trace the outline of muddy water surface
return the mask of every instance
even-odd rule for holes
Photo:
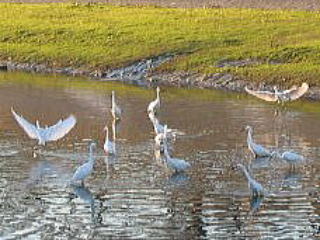
[[[146,114],[146,107],[154,97],[154,90],[128,85],[52,76],[17,73],[0,73],[0,239],[51,239],[55,237],[62,239],[76,238],[81,239],[152,239],[216,239],[227,238],[280,239],[315,238],[320,234],[320,213],[319,194],[320,172],[319,150],[320,122],[320,105],[316,103],[298,102],[281,109],[249,97],[210,90],[164,89],[161,94],[162,103],[159,121],[185,134],[178,136],[173,146],[173,155],[189,162],[193,166],[187,172],[178,174],[169,171],[164,164],[155,159],[152,126]],[[40,123],[50,125],[72,113],[79,119],[76,127],[63,139],[44,147],[41,154],[34,154],[35,141],[29,139],[12,117],[10,110],[11,106],[31,122],[38,119]],[[246,147],[246,133],[240,130],[247,125],[253,125],[255,140],[271,149],[294,150],[306,156],[306,162],[292,169],[282,160],[253,159]],[[110,94],[115,89],[117,99],[124,112],[124,117],[116,127],[117,156],[113,158],[105,156],[102,149],[104,137],[103,127],[107,124],[111,129]],[[71,187],[69,183],[75,169],[87,159],[88,143],[93,140],[98,143],[96,167],[93,174],[86,180],[85,187]],[[255,177],[266,189],[267,195],[261,199],[251,199],[246,180],[243,175],[231,167],[238,162],[251,165],[251,170]]]

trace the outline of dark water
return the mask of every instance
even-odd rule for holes
[[[112,83],[96,82],[78,79],[17,73],[0,73],[0,239],[7,239],[127,239],[231,239],[312,239],[320,236],[320,206],[319,202],[320,166],[319,159],[320,105],[316,103],[298,102],[282,109],[246,96],[206,90],[163,89],[160,121],[185,133],[177,138],[173,146],[173,156],[184,159],[193,165],[185,174],[173,174],[160,162],[155,160],[152,127],[146,113],[146,107],[154,97],[154,90]],[[13,119],[10,112],[11,105],[19,113],[32,122],[39,118],[40,123],[50,125],[72,113],[79,119],[76,127],[63,139],[47,145],[41,154],[34,156],[33,147],[36,142],[29,139]],[[253,160],[246,146],[246,134],[240,130],[248,124],[254,127],[256,141],[272,149],[294,150],[306,156],[306,161],[293,169],[280,160]],[[111,126],[110,101],[111,89],[116,91],[118,101],[124,112],[124,118],[117,126],[116,140],[118,154],[116,158],[105,157],[102,150],[105,124]],[[87,159],[87,147],[90,140],[98,142],[98,156],[94,172],[86,181],[85,188],[69,186],[69,182],[76,168]],[[267,196],[262,199],[251,199],[246,180],[241,173],[233,169],[233,165],[239,162],[250,165],[255,177],[267,189]]]

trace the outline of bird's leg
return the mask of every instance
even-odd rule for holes
[[[274,118],[275,118],[279,115],[279,111],[278,108],[276,108],[274,114]]]

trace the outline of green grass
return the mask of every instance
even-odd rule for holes
[[[181,70],[205,73],[230,72],[251,81],[263,81],[270,83],[290,84],[305,81],[315,85],[320,85],[320,12],[283,10],[235,9],[174,9],[150,7],[120,7],[104,5],[77,6],[70,4],[9,4],[1,3],[0,8],[0,59],[6,60],[11,59],[18,62],[45,63],[51,66],[70,66],[86,69],[99,69],[103,70],[123,66],[141,59],[166,53],[172,53],[178,55],[174,60],[160,67],[157,71],[172,71]],[[256,63],[242,67],[216,67],[223,61],[243,60],[241,59],[254,59]]]

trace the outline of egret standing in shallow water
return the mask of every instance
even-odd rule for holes
[[[250,90],[246,85],[245,90],[245,91],[250,94],[266,101],[282,103],[289,101],[292,101],[297,99],[304,95],[308,90],[310,86],[306,83],[302,83],[301,87],[294,86],[287,90],[279,91],[276,86],[275,88],[274,86],[274,92],[268,91],[258,91]]]
[[[263,196],[264,194],[264,189],[260,183],[256,181],[253,177],[251,177],[248,171],[245,166],[241,164],[237,164],[237,167],[242,170],[247,179],[248,182],[248,186],[251,191],[251,193],[254,197],[259,196]]]
[[[160,89],[161,88],[157,87],[156,92],[157,92],[157,96],[155,100],[151,102],[150,103],[148,106],[147,111],[148,113],[153,112],[155,115],[158,109],[159,111],[160,107]]]
[[[37,139],[39,145],[45,145],[45,143],[51,141],[55,141],[63,137],[75,126],[76,122],[76,118],[72,115],[70,115],[67,119],[63,120],[59,120],[56,124],[49,127],[41,128],[38,120],[36,121],[36,125],[34,125],[30,123],[25,119],[21,116],[19,116],[11,107],[11,111],[14,117],[18,123],[24,130],[31,139]]]
[[[164,133],[164,127],[159,121],[155,115],[154,112],[150,112],[148,115],[153,125],[154,131],[156,135],[160,135]],[[183,133],[173,129],[168,129],[167,127],[167,139],[170,140],[175,140],[176,134],[178,133],[182,134],[181,135],[185,133]]]
[[[164,127],[163,125],[159,123],[159,121],[155,115],[154,112],[151,111],[148,115],[150,120],[151,120],[152,124],[153,124],[154,130],[156,134],[164,133]]]
[[[76,185],[80,180],[82,186],[83,184],[84,186],[84,181],[91,173],[92,172],[95,161],[95,159],[93,156],[93,148],[97,146],[96,145],[95,143],[91,143],[89,149],[89,157],[88,161],[79,167],[77,169],[72,178],[72,183]]]
[[[118,105],[116,104],[115,99],[115,93],[116,92],[112,91],[111,102],[111,113],[113,117],[115,120],[119,120],[121,119],[122,111]]]
[[[276,155],[276,153],[275,152],[271,152],[267,149],[265,148],[261,145],[254,143],[253,138],[253,128],[250,126],[246,126],[247,134],[247,139],[248,149],[254,154],[255,158],[262,157],[272,157]]]
[[[106,125],[104,129],[106,132],[104,147],[104,150],[106,154],[111,155],[115,155],[116,151],[115,150],[115,143],[114,141],[110,141],[109,138],[109,133],[108,128]]]
[[[288,151],[283,152],[280,156],[280,154],[277,154],[279,158],[284,160],[290,164],[291,166],[295,166],[294,165],[304,161],[304,157],[303,156],[298,154],[294,152]]]
[[[190,167],[191,167],[190,163],[189,163],[182,159],[174,158],[171,157],[168,152],[167,132],[167,126],[165,126],[164,131],[164,154],[168,167],[174,170],[176,171],[174,172],[181,172],[185,170]]]

